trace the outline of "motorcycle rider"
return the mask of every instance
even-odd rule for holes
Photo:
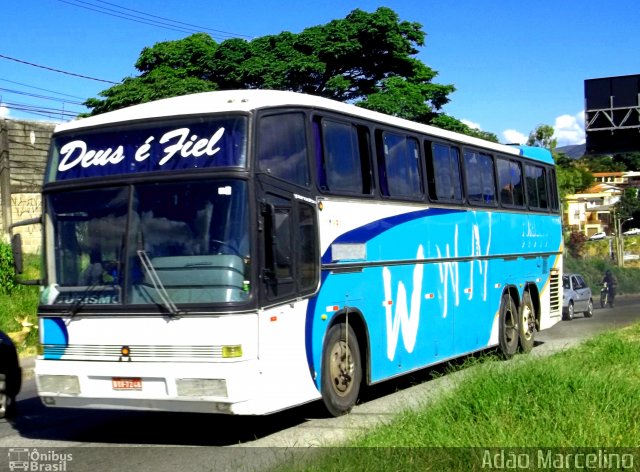
[[[602,283],[606,285],[608,292],[608,300],[610,307],[614,307],[614,300],[616,292],[617,284],[618,284],[617,279],[613,273],[609,270],[606,270]]]

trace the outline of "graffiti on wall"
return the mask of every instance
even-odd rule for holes
[[[41,196],[37,193],[21,193],[11,195],[11,200],[12,218],[14,224],[27,219],[35,218],[41,215]],[[17,227],[14,233],[22,235],[23,243],[23,251],[30,253],[39,253],[41,244],[41,226],[38,224]]]

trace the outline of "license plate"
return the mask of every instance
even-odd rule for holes
[[[141,378],[125,378],[113,377],[112,380],[112,386],[113,390],[142,390],[142,382]]]

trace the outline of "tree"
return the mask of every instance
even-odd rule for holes
[[[530,133],[528,138],[527,145],[532,146],[537,146],[541,147],[554,151],[557,146],[557,140],[553,138],[554,130],[553,126],[547,125],[539,125],[535,130]]]
[[[89,98],[85,103],[93,115],[156,99],[204,91],[255,88],[297,91],[355,104],[366,108],[496,141],[495,135],[473,130],[454,118],[442,115],[441,110],[455,90],[454,85],[442,85],[432,82],[438,74],[415,57],[419,47],[424,45],[425,35],[419,23],[400,20],[393,10],[382,6],[371,14],[356,8],[343,19],[334,20],[324,25],[310,27],[297,34],[286,32],[256,38],[250,41],[236,38],[218,43],[205,33],[198,33],[176,41],[162,42],[143,50],[135,65],[140,74],[99,93],[100,98]]]
[[[632,217],[636,213],[640,211],[640,201],[638,198],[638,189],[631,187],[626,187],[623,192],[620,199],[616,205],[616,210],[618,217],[622,219],[626,219]]]
[[[591,172],[621,172],[627,170],[625,164],[621,161],[614,160],[611,156],[605,155],[587,155],[580,160],[588,167]]]
[[[564,199],[565,196],[569,194],[573,194],[589,188],[594,183],[594,176],[586,169],[579,166],[572,165],[567,167],[561,166],[557,166],[556,170],[557,174],[557,182],[561,199]]]
[[[618,164],[622,166],[622,170],[633,171],[640,171],[640,152],[636,152],[634,153],[629,153],[615,154],[612,159],[613,162]]]

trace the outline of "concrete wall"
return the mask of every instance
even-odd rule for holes
[[[41,202],[40,193],[42,186],[51,136],[55,125],[50,123],[4,119],[0,119],[0,235],[3,241],[8,241],[9,237],[8,227],[13,223],[40,216],[41,212]],[[23,245],[25,252],[39,253],[41,244],[41,233],[39,224],[17,228],[16,232],[23,234]]]

